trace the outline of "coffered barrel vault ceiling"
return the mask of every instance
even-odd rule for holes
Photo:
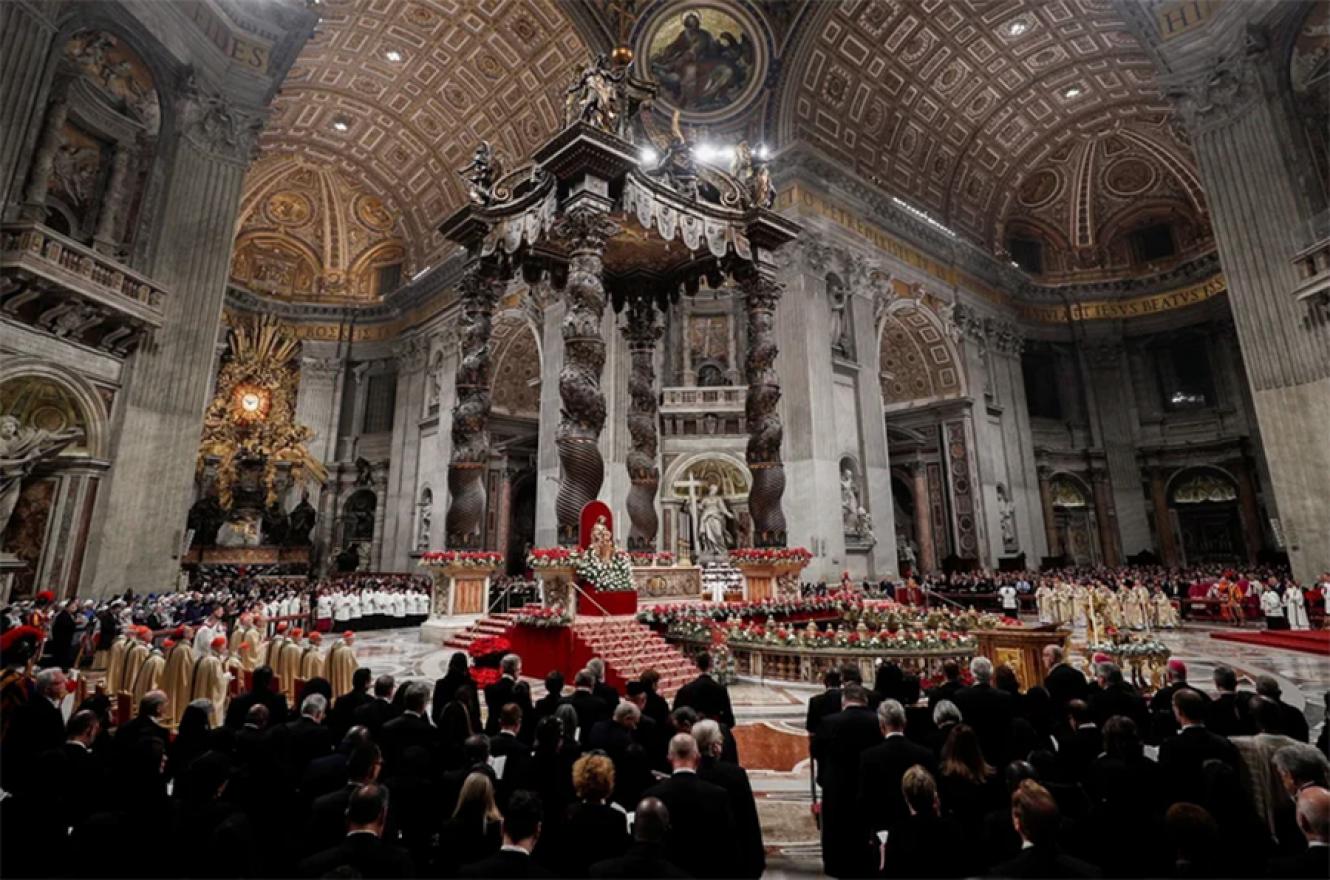
[[[556,0],[323,0],[319,8],[322,22],[292,68],[274,104],[274,110],[260,143],[262,149],[331,165],[375,194],[401,222],[407,243],[409,272],[437,261],[445,249],[436,223],[466,200],[455,170],[466,164],[477,141],[488,138],[505,153],[510,163],[524,159],[561,124],[562,95],[570,68],[586,59],[586,48]]]
[[[1014,204],[1024,174],[1072,141],[1082,140],[1120,124],[1167,115],[1169,109],[1156,84],[1151,61],[1106,0],[853,0],[818,5],[806,26],[812,31],[788,64],[788,92],[782,96],[778,127],[781,142],[804,139],[960,233],[997,250],[1000,219]]]
[[[765,95],[741,114],[707,124],[719,132],[746,127],[750,113],[778,149],[803,142],[993,253],[1002,256],[1009,235],[1038,238],[1055,257],[1045,261],[1050,280],[1134,271],[1122,241],[1134,227],[1163,218],[1174,224],[1180,259],[1212,246],[1190,147],[1174,128],[1150,60],[1108,0],[669,0],[322,0],[320,26],[289,72],[261,141],[266,154],[322,165],[379,199],[402,238],[407,276],[440,261],[450,249],[435,231],[439,221],[466,201],[456,170],[466,164],[478,140],[489,139],[502,151],[509,168],[525,159],[559,127],[569,73],[590,55],[586,33],[600,50],[613,32],[648,32],[654,20],[703,4],[763,18],[763,29],[777,36]]]

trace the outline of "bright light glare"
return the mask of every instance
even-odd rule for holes
[[[893,203],[907,212],[950,237],[955,238],[956,233],[930,216],[929,214],[898,198],[894,197],[892,199]]]
[[[242,407],[245,411],[253,413],[259,410],[261,403],[259,396],[253,392],[242,395],[241,402]]]
[[[1066,99],[1074,99],[1082,94],[1082,89],[1078,86],[1074,86],[1065,90],[1063,94]]]
[[[640,162],[645,165],[653,165],[657,163],[659,157],[655,149],[649,147],[645,147],[640,150],[639,157]]]
[[[1029,26],[1023,21],[1013,21],[1007,28],[1007,35],[1014,37],[1019,36],[1026,32]]]
[[[388,61],[396,63],[401,61],[403,57],[402,53],[396,50],[388,50],[385,54],[385,56]]]
[[[734,151],[733,146],[723,146],[703,143],[693,147],[693,157],[699,161],[711,163],[727,161],[733,159]]]
[[[759,159],[764,161],[770,158],[770,151],[767,145],[763,144],[758,147],[756,154]]]

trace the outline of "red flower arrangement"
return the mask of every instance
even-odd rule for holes
[[[474,640],[468,645],[467,652],[472,658],[482,658],[497,654],[501,655],[511,650],[511,641],[503,636],[493,636]]]
[[[662,567],[673,566],[675,562],[674,554],[667,551],[658,552],[642,551],[633,551],[629,553],[631,561],[634,566],[658,566]]]
[[[730,561],[736,565],[749,564],[769,564],[790,563],[807,564],[812,558],[811,552],[800,546],[790,548],[738,548],[730,551]]]
[[[526,562],[529,568],[536,569],[551,567],[571,567],[574,563],[575,551],[562,547],[551,547],[549,548],[534,548],[529,551]]]
[[[465,568],[488,569],[495,569],[503,565],[503,557],[501,553],[484,551],[466,551],[446,550],[423,553],[420,559],[420,566],[448,566]]]
[[[564,607],[554,607],[525,609],[517,613],[514,618],[515,623],[520,626],[529,626],[539,628],[555,628],[568,626],[573,620]]]
[[[482,688],[497,683],[501,676],[498,668],[472,667],[469,671],[470,677],[476,684]]]

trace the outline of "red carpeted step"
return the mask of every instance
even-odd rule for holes
[[[1233,631],[1214,631],[1210,633],[1211,638],[1323,655],[1330,653],[1330,630],[1319,630],[1249,631],[1235,630]]]

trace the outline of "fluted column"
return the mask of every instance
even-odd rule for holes
[[[659,485],[658,452],[658,411],[654,367],[656,345],[663,332],[652,301],[646,298],[637,298],[630,303],[623,333],[629,345],[631,368],[628,382],[629,402],[627,425],[632,444],[626,462],[631,485],[627,500],[630,528],[628,544],[630,550],[655,551],[658,526],[656,498]]]
[[[918,545],[918,568],[921,573],[929,573],[937,569],[936,551],[932,529],[931,504],[930,506],[926,464],[921,461],[909,462],[908,467],[912,480],[912,490],[914,501],[914,515]]]
[[[126,193],[125,188],[133,149],[127,143],[119,143],[115,146],[111,166],[111,171],[99,213],[93,241],[95,249],[100,253],[114,256],[118,249],[120,220]]]
[[[29,134],[35,122],[41,118],[41,108],[44,97],[43,80],[57,27],[54,18],[61,10],[59,5],[28,0],[11,0],[0,3],[0,204],[7,206],[16,201],[22,185],[21,164],[32,151]]]
[[[1204,186],[1213,229],[1252,394],[1277,509],[1295,577],[1307,584],[1330,566],[1330,443],[1323,441],[1330,418],[1330,324],[1309,320],[1308,305],[1293,298],[1300,279],[1292,258],[1308,241],[1308,223],[1324,195],[1300,152],[1304,133],[1288,93],[1285,54],[1268,50],[1259,32],[1248,31],[1248,46],[1197,68],[1196,75],[1167,83],[1187,123]]]
[[[58,92],[47,106],[40,140],[29,169],[23,195],[22,218],[28,220],[43,220],[46,212],[46,201],[53,172],[55,156],[64,142],[64,128],[68,113],[68,102],[63,92]]]
[[[777,407],[781,394],[780,380],[774,366],[778,351],[775,335],[775,309],[783,287],[773,279],[765,268],[753,268],[740,277],[747,319],[748,348],[745,364],[747,388],[745,415],[748,434],[746,460],[752,474],[749,505],[753,523],[753,541],[757,547],[782,547],[787,543],[786,523],[782,507],[785,479],[781,450],[783,427]]]
[[[603,283],[603,254],[606,240],[619,229],[605,214],[584,206],[568,213],[555,225],[554,236],[566,243],[570,257],[569,273],[564,293],[567,309],[561,329],[565,353],[558,380],[562,410],[556,438],[560,470],[559,490],[556,500],[557,537],[560,544],[577,544],[581,509],[598,496],[604,477],[604,462],[598,444],[606,415],[606,400],[600,385],[606,346],[601,330],[606,298]]]
[[[344,367],[344,359],[337,357],[320,357],[305,355],[301,359],[294,421],[309,428],[314,432],[314,436],[307,446],[312,456],[319,461],[326,464],[332,461],[335,452],[334,443],[336,436],[338,408],[337,388],[339,375]],[[306,352],[311,344],[306,342]]]
[[[1045,466],[1037,467],[1039,490],[1042,507],[1048,554],[1051,558],[1061,556],[1063,552],[1057,532],[1051,486],[1051,470]]]
[[[1150,470],[1151,499],[1153,508],[1161,562],[1166,566],[1175,566],[1179,564],[1176,539],[1172,525],[1166,490],[1168,473],[1165,469],[1157,467]]]
[[[1091,474],[1094,504],[1101,547],[1102,561],[1106,566],[1118,566],[1121,557],[1110,476],[1108,472],[1103,470],[1096,470]]]
[[[493,311],[500,289],[493,277],[494,266],[477,260],[468,269],[459,286],[462,316],[462,358],[456,374],[456,402],[452,410],[451,447],[448,475],[450,501],[445,524],[445,541],[449,549],[479,548],[483,542],[482,523],[486,499],[485,476],[490,450],[488,425],[491,403],[491,358],[490,345]]]
[[[171,292],[163,303],[164,323],[133,356],[122,404],[123,422],[109,486],[96,518],[99,530],[94,539],[94,587],[101,594],[123,591],[126,587],[160,589],[176,584],[182,535],[191,498],[201,424],[211,382],[235,230],[234,225],[246,168],[262,117],[232,105],[220,96],[189,89],[179,98],[176,114],[179,136],[163,201],[160,238],[153,250],[157,256],[146,272]]]

